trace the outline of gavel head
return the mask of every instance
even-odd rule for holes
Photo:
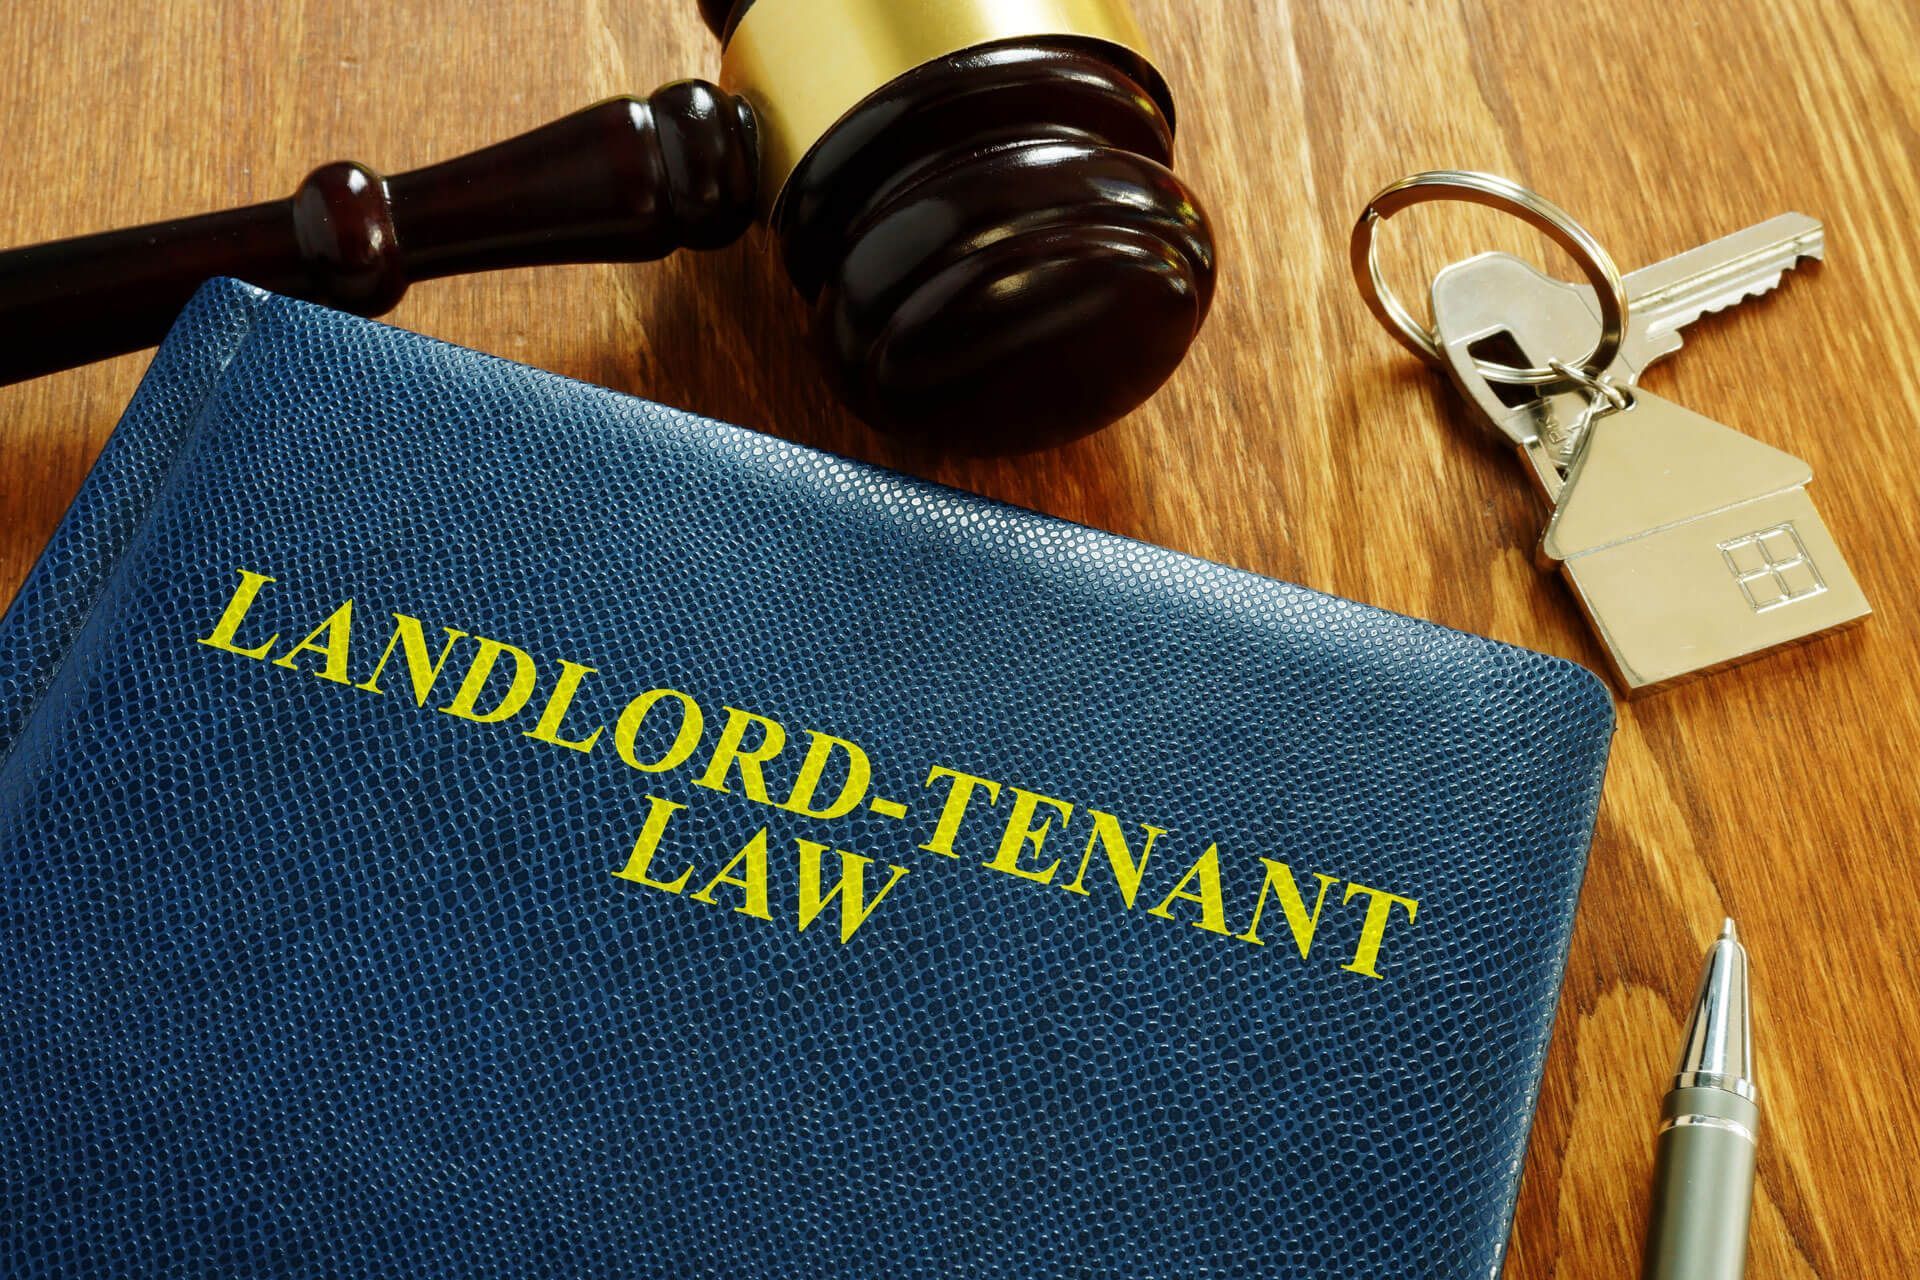
[[[812,307],[814,332],[846,402],[874,426],[953,447],[1018,451],[1076,437],[1120,418],[1150,396],[1179,365],[1205,318],[1212,297],[1215,250],[1197,198],[1170,172],[1174,112],[1165,83],[1141,54],[1138,31],[1119,0],[703,0],[706,19],[727,44],[723,82],[754,111],[762,206],[792,279]]]

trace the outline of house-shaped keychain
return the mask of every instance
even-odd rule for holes
[[[1871,609],[1805,489],[1812,477],[1808,463],[1636,387],[1629,409],[1604,414],[1592,423],[1570,468],[1539,549],[1543,564],[1558,564],[1605,645],[1623,686],[1631,694],[1753,656],[1772,646],[1802,640],[1865,619]]]

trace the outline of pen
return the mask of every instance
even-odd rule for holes
[[[1693,1017],[1671,1088],[1666,1096],[1657,1144],[1652,1210],[1643,1269],[1644,1280],[1740,1280],[1744,1273],[1755,1164],[1758,1112],[1748,1013],[1748,964],[1733,921],[1728,918],[1706,957]]]

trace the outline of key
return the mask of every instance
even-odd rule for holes
[[[1549,396],[1491,382],[1478,372],[1473,356],[1521,365],[1582,357],[1599,329],[1593,290],[1551,279],[1519,259],[1490,253],[1447,268],[1432,286],[1436,329],[1451,377],[1491,424],[1517,446],[1553,510],[1538,550],[1541,565],[1560,570],[1599,635],[1621,685],[1630,696],[1862,621],[1872,610],[1807,492],[1812,470],[1803,461],[1641,389],[1625,392],[1631,407],[1617,408],[1598,382]],[[1616,387],[1630,388],[1648,364],[1678,349],[1685,323],[1775,286],[1787,269],[1824,248],[1820,224],[1799,215],[1787,215],[1625,276],[1630,302],[1623,348],[1606,375]]]
[[[1474,355],[1512,364],[1536,364],[1548,358],[1576,359],[1589,348],[1600,324],[1599,311],[1591,286],[1560,281],[1507,254],[1489,253],[1444,268],[1431,286],[1435,325],[1450,377],[1495,428],[1522,447],[1538,439],[1559,470],[1569,462],[1591,397],[1575,392],[1540,398],[1529,388],[1489,384],[1474,367]],[[1681,329],[1695,319],[1773,289],[1799,261],[1824,254],[1824,230],[1817,220],[1790,212],[1624,276],[1629,302],[1627,329],[1619,355],[1605,373],[1619,383],[1631,386],[1651,363],[1681,348]]]
[[[1619,357],[1607,372],[1623,382],[1634,382],[1649,364],[1681,348],[1680,329],[1702,315],[1717,312],[1772,290],[1804,259],[1824,257],[1824,229],[1818,221],[1799,213],[1787,213],[1628,274],[1624,279],[1629,301],[1629,328]],[[1591,287],[1578,285],[1593,306]]]

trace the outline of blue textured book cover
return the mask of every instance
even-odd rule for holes
[[[1612,727],[1604,688],[1575,666],[1001,505],[220,281],[183,318],[0,631],[0,1269],[10,1275],[874,1277],[1487,1277],[1503,1251]]]

